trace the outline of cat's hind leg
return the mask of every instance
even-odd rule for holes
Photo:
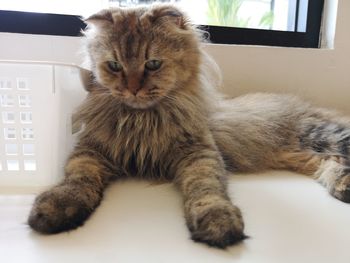
[[[273,168],[279,169],[287,169],[314,177],[317,181],[324,185],[330,194],[336,198],[344,202],[350,203],[350,168],[347,164],[347,159],[342,156],[327,154],[323,154],[310,151],[298,151],[296,152],[286,152],[279,154],[276,164]]]

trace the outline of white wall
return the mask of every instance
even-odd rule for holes
[[[216,60],[223,71],[224,85],[225,92],[234,96],[250,92],[262,91],[277,92],[285,92],[297,94],[312,101],[321,106],[334,107],[350,114],[350,0],[339,0],[336,32],[334,44],[334,49],[310,49],[225,45],[207,45],[207,50]],[[0,33],[0,60],[52,60],[71,63],[80,63],[79,50],[79,38],[14,34]],[[337,0],[328,0],[332,4]]]

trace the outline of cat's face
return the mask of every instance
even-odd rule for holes
[[[171,99],[171,92],[179,87],[183,88],[191,78],[196,78],[198,71],[199,61],[198,38],[182,13],[172,6],[162,5],[149,8],[137,8],[129,10],[115,9],[104,10],[87,19],[88,24],[93,27],[87,33],[87,45],[92,65],[92,69],[98,82],[110,91],[111,95],[123,103],[131,107],[140,109],[149,108],[165,98]]]

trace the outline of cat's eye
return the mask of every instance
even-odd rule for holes
[[[114,72],[118,72],[122,70],[123,68],[121,64],[117,61],[108,61],[107,64],[109,69]]]
[[[145,68],[148,70],[153,71],[157,70],[161,67],[162,63],[162,61],[158,60],[150,60],[145,63]]]

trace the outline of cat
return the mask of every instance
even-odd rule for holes
[[[185,218],[192,239],[215,247],[224,248],[245,239],[244,224],[240,210],[231,201],[227,192],[227,173],[236,171],[251,172],[267,169],[286,169],[312,176],[324,185],[331,195],[344,202],[350,202],[350,170],[349,166],[350,120],[332,111],[315,107],[293,96],[258,93],[227,100],[216,89],[215,74],[215,64],[203,50],[203,32],[192,25],[188,17],[176,7],[165,4],[125,9],[117,8],[103,10],[86,19],[85,46],[91,66],[91,79],[88,96],[77,111],[77,117],[85,124],[79,140],[65,166],[65,176],[62,182],[37,197],[28,219],[28,224],[36,231],[49,234],[70,230],[82,225],[100,203],[106,186],[115,178],[136,177],[172,181],[183,196]]]

